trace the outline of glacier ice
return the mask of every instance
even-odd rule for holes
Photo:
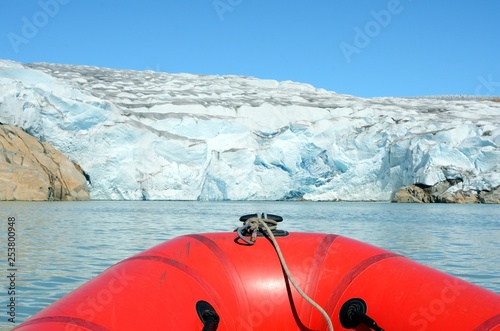
[[[500,103],[485,100],[424,98],[375,98],[367,99],[338,94],[304,84],[235,76],[219,76],[130,71],[91,67],[39,63],[21,64],[3,60],[0,64],[0,122],[16,125],[43,141],[47,141],[81,166],[90,177],[92,199],[236,200],[268,200],[291,199],[322,200],[389,200],[400,187],[413,184],[433,185],[447,179],[459,180],[463,190],[490,190],[500,185]]]

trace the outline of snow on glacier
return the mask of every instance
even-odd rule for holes
[[[463,190],[490,190],[500,185],[500,103],[482,100],[425,98],[377,98],[367,99],[338,94],[304,84],[235,76],[219,76],[130,71],[91,67],[48,64],[22,64],[0,60],[0,122],[16,125],[43,141],[49,142],[82,167],[91,180],[92,199],[262,200],[295,199],[320,200],[389,200],[398,188],[415,183],[433,185],[447,179],[458,179]]]

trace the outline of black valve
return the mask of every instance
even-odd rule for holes
[[[277,222],[281,222],[283,221],[283,217],[276,215],[264,213],[262,213],[260,217],[258,213],[254,214],[250,214],[241,216],[240,219],[241,222],[244,222],[251,218],[254,218],[259,217],[265,219],[269,219]]]
[[[239,238],[247,244],[252,245],[256,237],[261,237],[267,235],[264,228],[259,224],[259,228],[249,231],[250,227],[245,224],[249,220],[253,218],[258,218],[263,219],[266,224],[268,225],[272,232],[275,237],[283,237],[289,235],[288,231],[279,229],[277,229],[277,224],[283,221],[283,217],[278,215],[263,213],[256,213],[254,214],[250,214],[244,215],[240,217],[240,221],[244,223],[245,225],[243,226],[236,229],[238,233],[238,237],[236,240]],[[252,236],[253,240],[248,240],[244,238],[246,236]]]
[[[196,311],[204,326],[202,331],[215,331],[217,330],[220,318],[214,308],[206,301],[201,300],[196,303]]]
[[[375,321],[366,314],[367,310],[367,306],[364,300],[358,298],[354,298],[349,300],[344,303],[340,310],[339,317],[342,327],[349,329],[353,329],[361,324],[365,325],[375,331],[385,331],[379,327]]]

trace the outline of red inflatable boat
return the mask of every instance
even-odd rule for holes
[[[185,235],[168,241],[114,265],[98,276],[24,322],[13,330],[81,331],[200,330],[364,330],[406,331],[411,330],[463,330],[472,331],[500,330],[500,295],[439,271],[429,268],[397,254],[360,242],[337,235],[314,233],[291,233],[275,229],[269,234],[267,229],[282,218],[277,216],[253,214],[241,217],[245,224],[235,232]]]

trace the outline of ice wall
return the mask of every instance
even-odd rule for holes
[[[0,122],[17,125],[43,141],[47,141],[82,166],[91,179],[91,198],[96,199],[272,200],[285,199],[332,200],[388,200],[400,187],[416,183],[433,185],[447,179],[457,179],[464,190],[487,190],[500,186],[500,104],[491,101],[462,99],[456,100],[392,98],[363,99],[318,89],[305,84],[232,76],[215,76],[129,71],[90,67],[47,64],[23,64],[0,60]]]

